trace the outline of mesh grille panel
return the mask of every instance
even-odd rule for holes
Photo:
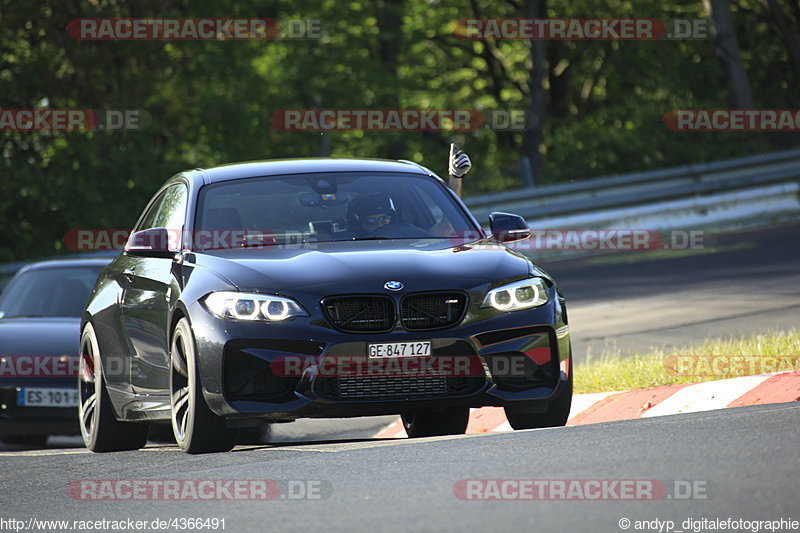
[[[403,327],[407,330],[422,330],[444,328],[455,325],[461,318],[466,306],[466,295],[459,293],[427,293],[423,294],[414,294],[404,298],[401,305],[401,316]]]
[[[324,310],[331,323],[340,330],[361,332],[368,331],[374,332],[392,330],[395,320],[394,303],[389,297],[375,296],[350,296],[346,297],[326,298],[323,303]]]

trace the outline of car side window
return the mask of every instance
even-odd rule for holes
[[[154,224],[166,191],[160,194],[151,204],[143,216],[140,223],[134,228],[134,232],[140,231],[156,227]]]
[[[186,187],[182,184],[176,184],[165,190],[162,196],[158,210],[156,214],[153,227],[163,227],[172,230],[181,230],[184,225],[188,193]]]
[[[161,227],[179,230],[183,227],[184,223],[188,192],[183,184],[176,184],[163,191],[150,206],[143,217],[140,224],[136,227],[134,231],[140,231],[153,228]]]

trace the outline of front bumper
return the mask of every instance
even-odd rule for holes
[[[273,421],[320,417],[349,417],[393,414],[452,406],[470,407],[524,405],[527,411],[546,410],[548,403],[562,391],[568,378],[570,353],[568,327],[563,322],[559,301],[555,298],[543,307],[508,313],[489,313],[463,321],[460,326],[434,331],[349,334],[332,329],[322,316],[302,317],[279,323],[247,322],[218,319],[212,316],[198,303],[189,311],[196,338],[201,381],[205,398],[213,412],[228,419],[231,425],[247,425],[248,421]],[[350,369],[365,369],[368,343],[431,341],[433,366],[445,374],[436,376],[408,375],[402,372],[391,377],[354,375],[343,368],[340,361],[347,360]],[[449,372],[453,360],[467,361],[467,372]],[[287,372],[286,359],[303,362],[293,367],[298,372]]]
[[[16,382],[6,379],[0,380],[0,437],[23,435],[27,436],[42,435],[75,435],[80,434],[77,407],[35,407],[18,405],[17,401],[19,390],[24,387],[71,390],[76,387],[76,379],[26,378],[24,383]]]

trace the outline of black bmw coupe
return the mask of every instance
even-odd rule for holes
[[[409,437],[465,433],[471,407],[502,406],[514,430],[565,425],[571,404],[573,379],[566,305],[555,281],[528,258],[505,245],[531,235],[523,218],[504,213],[492,213],[487,234],[460,200],[432,171],[411,162],[323,158],[242,163],[183,172],[169,179],[146,206],[123,252],[102,272],[81,320],[79,417],[85,446],[95,451],[129,450],[145,446],[149,424],[170,422],[178,445],[188,453],[227,451],[235,445],[238,429],[308,417],[348,417],[401,414]]]

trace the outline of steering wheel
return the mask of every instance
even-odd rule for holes
[[[431,234],[419,227],[406,223],[399,222],[385,225],[378,228],[369,234],[370,237],[401,238],[431,238]]]

